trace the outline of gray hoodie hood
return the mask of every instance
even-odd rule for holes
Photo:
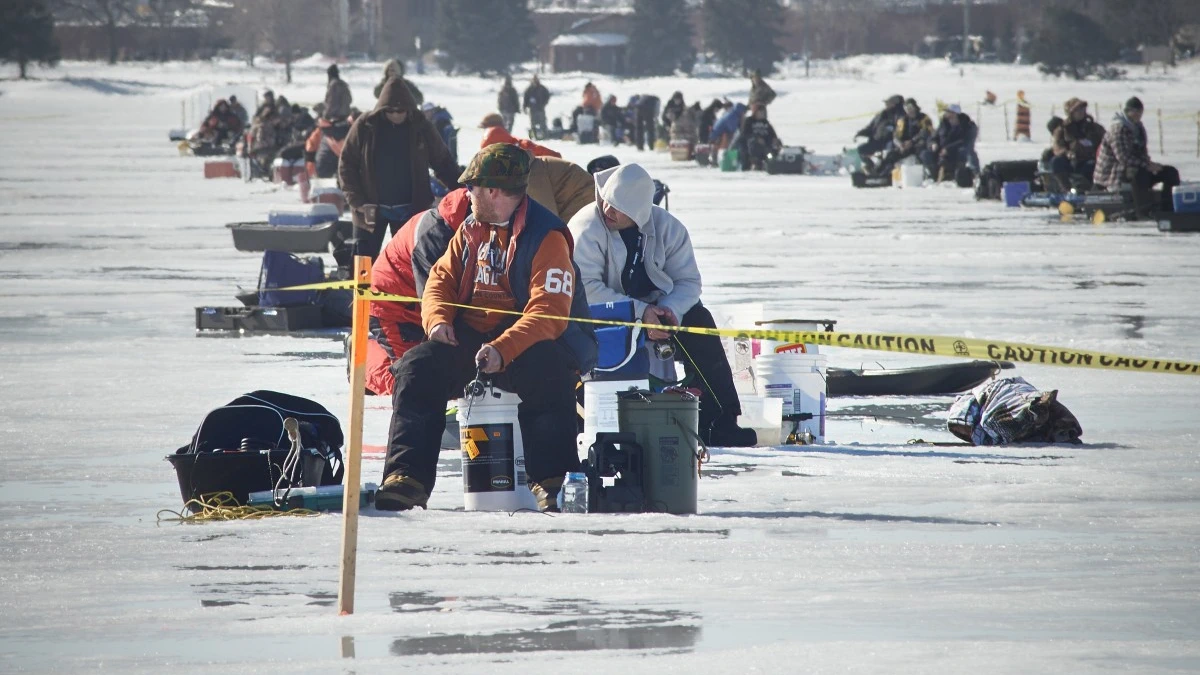
[[[597,197],[631,218],[641,229],[651,220],[654,190],[653,181],[644,168],[637,164],[625,164],[598,172],[595,177]]]
[[[700,301],[702,282],[687,229],[674,215],[652,203],[653,181],[644,169],[636,164],[626,164],[595,173],[597,198],[611,204],[636,222],[641,235],[642,256],[647,275],[657,290],[643,297],[629,297],[623,288],[622,275],[629,254],[620,232],[607,228],[600,208],[582,208],[572,217],[569,226],[575,242],[574,258],[589,303],[594,304],[633,300],[637,317],[641,317],[649,303],[668,308],[680,319]]]

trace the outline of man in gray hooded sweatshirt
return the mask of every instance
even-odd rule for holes
[[[700,302],[701,278],[686,227],[666,210],[653,204],[654,183],[644,168],[636,164],[624,164],[595,174],[596,204],[584,207],[568,222],[575,244],[573,255],[589,304],[633,300],[636,315],[643,323],[715,328],[713,316]],[[758,441],[753,430],[737,427],[740,404],[729,364],[717,336],[647,329],[647,338],[656,341],[672,341],[692,382],[701,389],[699,429],[704,441],[712,445],[730,447],[752,447]]]

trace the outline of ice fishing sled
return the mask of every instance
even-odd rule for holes
[[[204,306],[195,308],[196,330],[201,334],[310,334],[316,336],[337,336],[349,327],[353,294],[349,289],[282,291],[277,289],[337,280],[342,276],[339,270],[326,276],[323,261],[318,257],[301,258],[289,252],[269,250],[264,253],[257,289],[237,294],[241,307]]]
[[[927,396],[959,393],[976,387],[999,373],[1001,369],[1014,367],[1012,362],[976,361],[942,364],[929,366],[893,369],[849,369],[830,367],[827,373],[828,396]]]
[[[341,213],[337,205],[325,203],[313,203],[299,206],[273,209],[269,212],[267,221],[240,222],[227,224],[232,234],[235,249],[246,252],[258,252],[272,250],[294,253],[321,253],[329,250],[352,236],[352,224],[348,221],[339,221]]]

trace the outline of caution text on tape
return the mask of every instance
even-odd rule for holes
[[[445,303],[457,308],[498,314],[563,321],[573,321],[597,325],[655,329],[665,331],[718,336],[743,340],[753,339],[889,352],[980,359],[1070,367],[1191,375],[1200,375],[1200,362],[1128,356],[1087,350],[993,340],[944,336],[830,331],[796,331],[761,329],[713,328],[648,324],[637,322],[531,314],[513,310],[486,309],[465,304]],[[358,295],[371,301],[412,303],[422,301],[418,297],[390,294],[367,288],[358,288]],[[354,282],[344,281],[289,287],[280,291],[301,290],[354,289]]]

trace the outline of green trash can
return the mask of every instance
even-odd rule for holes
[[[686,392],[654,393],[643,389],[618,393],[618,421],[620,431],[634,434],[643,451],[643,488],[647,510],[675,514],[697,514],[697,496],[699,469],[698,398]]]

